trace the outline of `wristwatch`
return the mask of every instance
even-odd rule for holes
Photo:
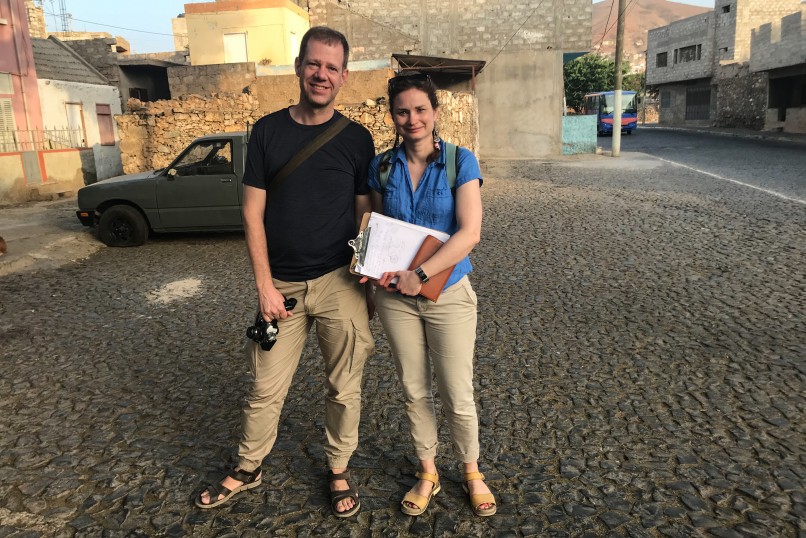
[[[423,284],[428,282],[430,278],[426,275],[421,266],[417,267],[414,271],[420,279]]]

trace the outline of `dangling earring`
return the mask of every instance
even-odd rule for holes
[[[438,151],[440,150],[440,144],[439,131],[437,125],[435,124],[433,131],[433,141],[435,150]]]

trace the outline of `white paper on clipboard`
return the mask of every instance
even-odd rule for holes
[[[356,250],[357,258],[353,272],[378,280],[384,272],[407,270],[426,237],[430,235],[444,242],[450,238],[449,234],[402,221],[373,212],[370,216],[367,226],[356,241],[351,241],[350,245]],[[366,239],[359,252],[355,245],[361,237]]]

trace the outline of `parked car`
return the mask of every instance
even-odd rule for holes
[[[98,238],[108,246],[139,246],[146,241],[150,232],[209,231],[242,230],[243,226],[241,214],[242,184],[246,151],[246,132],[209,134],[195,140],[166,168],[110,178],[82,188],[78,192],[78,219],[86,226],[98,226]]]

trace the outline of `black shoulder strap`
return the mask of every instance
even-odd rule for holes
[[[351,120],[343,116],[303,148],[286,163],[269,182],[267,189],[270,192],[276,191],[285,179],[301,164],[350,124]]]

